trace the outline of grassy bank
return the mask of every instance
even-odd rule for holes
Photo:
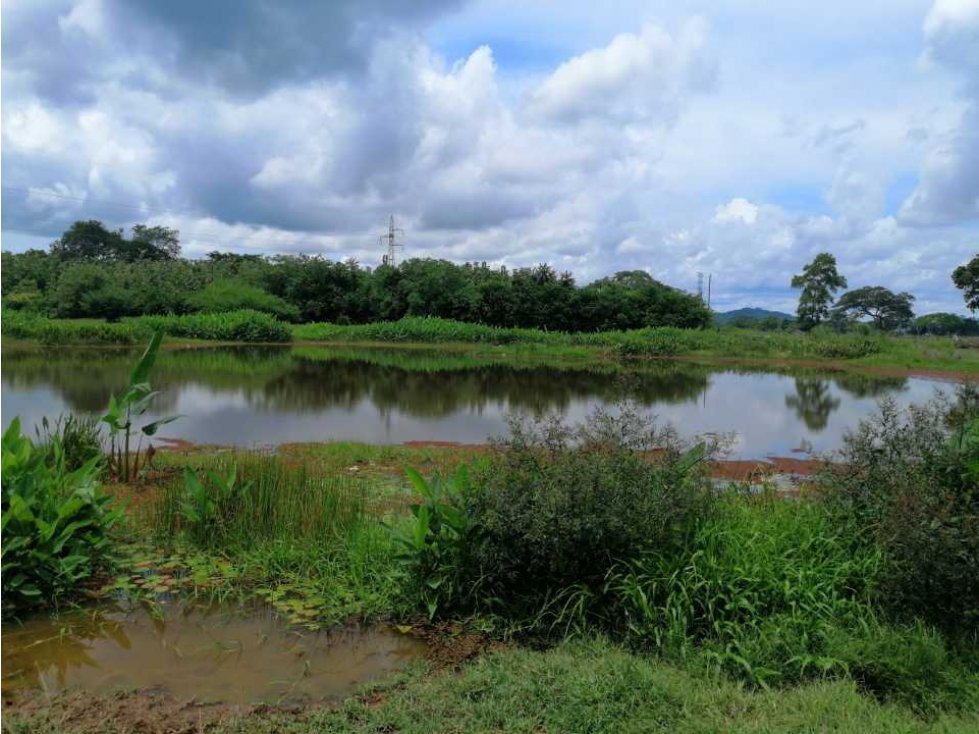
[[[211,341],[246,342],[285,342],[291,340],[288,327],[267,314],[251,311],[239,311],[217,314],[192,314],[180,316],[146,316],[122,319],[116,323],[95,319],[52,319],[7,309],[2,320],[2,336],[17,340],[36,340],[45,344],[134,344],[147,341],[155,331],[162,330],[170,337]]]
[[[599,355],[616,358],[681,357],[700,359],[719,359],[842,363],[870,367],[979,372],[979,349],[957,349],[954,341],[947,338],[852,334],[750,331],[741,329],[704,329],[651,328],[631,331],[571,334],[523,329],[507,329],[436,319],[403,319],[399,321],[361,325],[307,324],[292,327],[295,340],[337,343],[378,343],[401,344],[435,343],[446,345],[474,344],[562,352],[570,357]]]
[[[268,707],[222,714],[201,706],[196,712],[199,727],[215,734],[310,734],[329,731],[338,734],[464,732],[512,732],[522,734],[552,732],[713,734],[717,732],[781,734],[808,732],[859,732],[863,734],[971,734],[979,729],[979,714],[942,714],[926,722],[903,707],[873,701],[849,681],[826,681],[790,690],[760,691],[704,676],[684,668],[638,656],[602,640],[569,642],[544,652],[515,648],[493,652],[459,670],[432,672],[424,665],[333,707],[310,708],[300,713],[279,711]],[[66,734],[75,732],[119,734],[136,730],[134,723],[146,719],[146,709],[134,702],[130,713],[126,707],[135,694],[108,699],[76,698],[63,703],[56,696],[47,708],[5,719],[6,730],[19,733]],[[166,706],[162,703],[151,720],[158,725],[165,723]]]
[[[570,333],[492,327],[434,318],[414,318],[360,325],[313,324],[287,325],[268,315],[247,311],[220,314],[133,317],[112,323],[96,320],[55,320],[7,310],[2,319],[2,334],[6,339],[38,341],[47,344],[132,344],[145,341],[154,330],[162,329],[172,338],[230,342],[281,343],[293,341],[337,345],[364,344],[406,346],[437,345],[440,350],[468,353],[466,358],[524,361],[540,360],[545,355],[550,362],[581,363],[624,359],[665,358],[825,364],[900,370],[932,370],[953,373],[979,374],[979,349],[958,348],[951,338],[852,334],[749,331],[741,329],[694,329],[661,328],[593,333]]]

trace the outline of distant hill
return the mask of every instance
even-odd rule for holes
[[[784,312],[774,311],[761,308],[743,308],[725,312],[718,312],[714,314],[715,323],[722,324],[728,323],[736,319],[750,319],[761,320],[773,317],[782,320],[794,320],[796,316]]]

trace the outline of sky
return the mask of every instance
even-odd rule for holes
[[[146,222],[179,228],[184,255],[197,258],[215,249],[245,253],[307,253],[377,265],[384,251],[377,241],[392,213],[404,231],[405,255],[519,267],[546,262],[585,283],[621,270],[641,269],[676,287],[695,290],[698,272],[712,275],[712,305],[719,310],[748,306],[795,310],[790,278],[819,251],[833,252],[850,286],[879,285],[916,295],[916,312],[965,311],[949,273],[979,251],[979,0],[780,0],[596,3],[589,0],[334,0],[326,2],[291,0],[3,0],[2,17],[0,246],[11,251],[46,246],[76,219],[99,219],[113,229]]]

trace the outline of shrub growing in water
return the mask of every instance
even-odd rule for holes
[[[21,433],[20,421],[16,417],[2,437],[2,589],[4,610],[17,612],[60,601],[73,595],[103,567],[110,563],[110,540],[106,534],[119,518],[118,512],[109,507],[110,498],[103,493],[97,479],[101,457],[93,458],[75,470],[68,469],[64,450],[56,437],[47,447],[39,447]]]

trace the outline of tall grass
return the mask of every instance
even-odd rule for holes
[[[218,557],[231,571],[229,580],[206,584],[210,594],[253,592],[270,603],[291,622],[312,626],[338,624],[352,615],[370,616],[389,612],[396,607],[402,574],[395,558],[394,542],[383,526],[370,487],[351,478],[314,473],[306,464],[271,453],[242,452],[198,459],[192,472],[214,501],[214,513],[203,517],[187,511],[188,485],[184,478],[175,478],[163,487],[141,522],[163,546],[181,556],[202,552],[205,558]]]
[[[193,314],[177,316],[145,316],[125,319],[112,323],[98,320],[69,320],[51,319],[30,313],[7,310],[2,316],[2,336],[17,339],[35,339],[47,344],[131,344],[144,341],[160,329],[171,337],[224,341],[261,342],[289,342],[291,337],[288,327],[270,315],[253,311],[241,311],[213,314]]]
[[[837,629],[856,629],[875,620],[868,589],[880,566],[879,553],[874,548],[856,549],[848,537],[833,530],[830,513],[817,504],[784,501],[776,497],[729,496],[722,498],[711,521],[702,527],[686,553],[649,554],[638,561],[620,566],[609,575],[607,590],[613,600],[608,627],[619,630],[636,645],[686,657],[706,651],[708,663],[756,683],[792,681],[844,671],[842,661],[826,655],[828,638]]]
[[[285,539],[292,543],[329,545],[342,543],[349,534],[372,520],[363,491],[349,478],[337,475],[325,476],[312,474],[303,463],[288,463],[274,452],[222,454],[205,465],[218,479],[236,473],[235,488],[222,496],[217,482],[204,471],[197,474],[217,504],[214,518],[208,522],[195,523],[183,510],[188,498],[188,488],[184,477],[176,478],[165,486],[156,507],[154,525],[162,540],[169,542],[182,532],[202,547],[223,547],[252,548],[270,541]]]

